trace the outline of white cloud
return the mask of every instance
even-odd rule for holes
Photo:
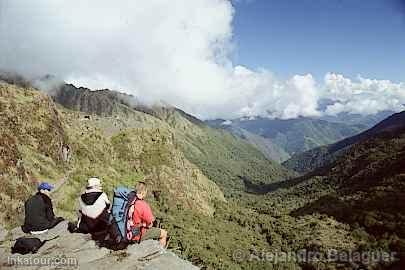
[[[222,122],[221,125],[225,126],[229,126],[233,124],[234,123],[230,120],[226,120]]]
[[[275,79],[268,71],[264,70],[254,72],[241,67],[234,68],[238,71],[232,79],[232,81],[235,85],[229,88],[241,90],[241,94],[251,93],[250,97],[239,106],[241,108],[237,113],[238,116],[265,116],[283,118],[295,118],[299,116],[318,116],[317,105],[318,95],[314,79],[310,74],[302,76],[296,75],[285,82],[281,82]],[[241,101],[244,101],[242,94],[241,96]]]
[[[384,81],[374,81],[361,78],[359,83],[355,83],[341,75],[329,74],[325,77],[325,86],[319,86],[311,75],[296,75],[285,81],[280,81],[267,69],[252,70],[232,63],[229,56],[232,51],[232,23],[234,9],[228,0],[123,0],[118,3],[108,0],[69,1],[65,0],[0,0],[0,69],[8,69],[31,76],[50,74],[81,86],[86,86],[94,89],[107,88],[125,91],[146,102],[166,102],[202,118],[226,118],[262,116],[289,118],[300,116],[318,116],[321,112],[317,111],[317,100],[327,95],[340,103],[328,108],[328,113],[361,110],[368,113],[404,103],[403,87]],[[388,96],[384,91],[392,91]]]
[[[326,74],[324,79],[325,87],[324,97],[336,101],[336,103],[327,107],[325,113],[334,115],[341,112],[357,113],[362,114],[374,114],[381,111],[388,110],[400,111],[405,109],[405,85],[402,83],[396,83],[386,80],[377,80],[367,79],[359,76],[357,81],[354,81],[339,74],[329,73]]]

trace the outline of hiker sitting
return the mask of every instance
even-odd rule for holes
[[[106,232],[109,221],[109,214],[110,202],[106,194],[102,189],[102,185],[100,179],[96,178],[88,178],[88,184],[84,193],[80,196],[79,201],[80,210],[79,211],[81,215],[79,222],[76,228],[72,228],[71,223],[69,226],[69,231],[74,232],[86,233],[90,233],[94,239],[103,238]]]
[[[135,235],[132,239],[134,241],[143,241],[149,239],[154,239],[159,240],[160,244],[165,247],[167,238],[167,231],[153,226],[154,218],[150,206],[144,200],[147,194],[147,185],[143,182],[139,182],[136,187],[136,193],[137,199],[133,205],[129,208],[128,215],[132,215],[131,223],[133,223],[128,225],[133,228],[140,226],[140,234]]]
[[[50,198],[50,193],[54,186],[48,183],[44,182],[38,186],[38,192],[27,200],[25,203],[25,218],[24,225],[21,227],[24,233],[38,234],[46,232],[50,229],[54,227],[59,223],[64,220],[62,217],[55,217],[52,202]]]

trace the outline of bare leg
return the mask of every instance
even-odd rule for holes
[[[159,241],[161,245],[161,246],[165,247],[166,246],[167,236],[167,231],[163,229],[160,229],[160,237]]]

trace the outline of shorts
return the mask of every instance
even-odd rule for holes
[[[155,227],[151,227],[151,228],[145,230],[142,236],[141,237],[141,241],[147,240],[150,239],[160,239],[161,232],[160,228]]]

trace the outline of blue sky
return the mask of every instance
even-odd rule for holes
[[[235,62],[253,68],[262,67],[270,70],[280,77],[288,77],[295,74],[302,74],[311,73],[318,79],[322,79],[325,73],[330,72],[340,73],[353,78],[360,74],[365,77],[380,79],[389,79],[395,82],[405,81],[405,1],[401,0],[238,0],[233,3],[235,8],[234,27],[234,35],[235,49],[233,57]]]

